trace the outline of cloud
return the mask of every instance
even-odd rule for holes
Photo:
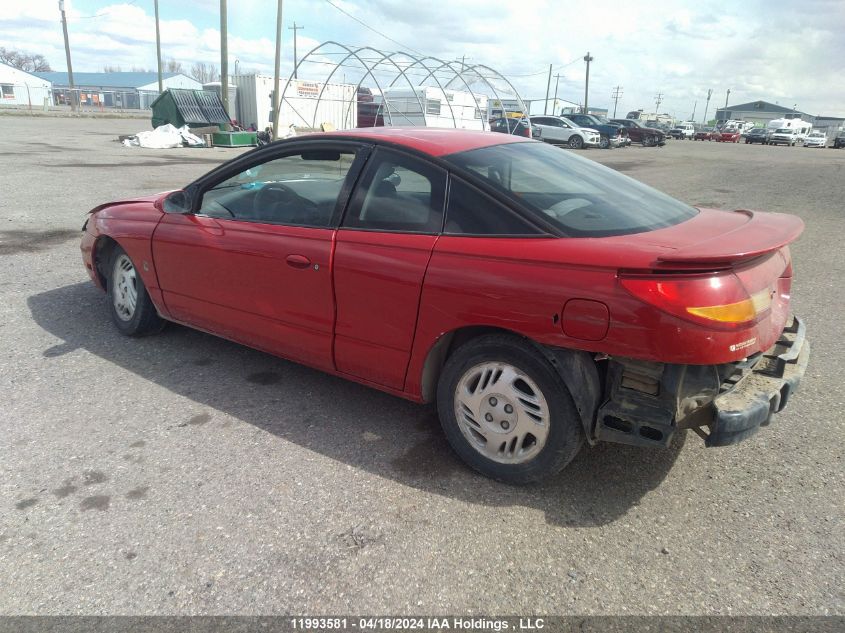
[[[368,29],[322,0],[285,0],[283,74],[291,72],[293,52],[290,26],[294,19],[307,28],[299,33],[299,56],[320,42],[330,40],[394,51],[400,47],[371,29],[401,43],[407,48],[445,59],[490,66],[512,78],[524,98],[544,98],[550,63],[559,75],[558,96],[575,103],[583,100],[585,67],[581,58],[589,50],[594,57],[590,78],[590,104],[607,107],[614,85],[624,86],[619,110],[652,109],[656,93],[664,94],[662,109],[685,119],[695,104],[700,118],[708,89],[714,90],[709,112],[724,104],[725,90],[730,89],[733,104],[760,99],[789,105],[814,114],[842,115],[843,60],[845,56],[845,11],[840,0],[750,0],[744,3],[726,3],[713,0],[671,0],[635,7],[621,0],[565,3],[530,0],[514,3],[492,3],[487,0],[454,0],[440,4],[402,0],[331,0],[372,28]],[[94,71],[108,65],[155,67],[154,23],[149,5],[91,0],[67,1],[75,69]],[[220,64],[218,0],[183,0],[182,6],[162,5],[162,55],[181,61],[186,68],[196,60]],[[275,3],[264,0],[240,0],[229,3],[229,66],[271,73],[274,64]],[[64,49],[54,0],[29,0],[25,3],[8,3],[0,17],[0,45],[45,54],[56,69],[64,68]],[[299,74],[319,80],[341,59],[338,55],[325,54]],[[339,75],[355,82],[361,77],[348,63]]]

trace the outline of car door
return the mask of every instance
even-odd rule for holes
[[[174,319],[260,349],[324,369],[333,369],[332,352],[334,305],[330,264],[334,231],[365,149],[357,144],[306,141],[256,154],[256,158],[199,185],[191,213],[167,213],[153,235],[153,256],[164,301]]]
[[[432,250],[442,230],[447,172],[420,157],[379,146],[370,158],[353,195],[337,234],[333,267],[337,316],[335,329],[334,356],[338,371],[386,387],[399,390],[403,388],[414,337],[422,285]]]
[[[571,132],[562,120],[551,117],[540,117],[538,126],[541,132],[540,139],[549,142],[562,143],[568,141]]]

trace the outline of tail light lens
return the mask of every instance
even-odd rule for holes
[[[668,313],[686,320],[724,329],[735,329],[748,326],[760,320],[770,309],[775,291],[770,285],[753,293],[748,292],[740,279],[732,271],[699,275],[639,276],[620,276],[621,285],[634,296]]]

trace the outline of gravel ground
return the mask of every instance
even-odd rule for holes
[[[0,338],[0,614],[279,614],[283,613],[766,614],[843,614],[843,379],[843,207],[845,151],[673,141],[663,148],[581,152],[690,203],[725,208],[757,208],[798,213],[808,225],[795,253],[794,311],[806,319],[814,353],[805,382],[784,413],[754,438],[733,448],[705,449],[696,435],[681,436],[670,449],[657,451],[610,445],[587,449],[559,477],[533,488],[506,487],[473,474],[453,456],[442,438],[434,411],[188,329],[172,326],[159,336],[140,340],[121,338],[109,321],[105,299],[87,280],[78,253],[78,232],[87,210],[99,202],[178,187],[241,151],[228,149],[143,150],[120,147],[115,137],[143,129],[140,121],[0,116]]]

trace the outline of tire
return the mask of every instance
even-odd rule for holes
[[[582,425],[568,388],[550,363],[534,348],[517,337],[508,335],[488,335],[470,341],[451,354],[444,367],[438,383],[437,406],[442,428],[452,448],[465,463],[485,476],[511,484],[525,484],[541,480],[562,470],[577,454],[585,440]]]
[[[650,147],[654,146],[656,139],[651,135],[645,135],[642,140],[642,145],[645,147]]]
[[[568,146],[573,149],[581,149],[584,144],[583,138],[576,134],[575,134],[570,137],[568,142]]]
[[[606,135],[601,135],[600,138],[599,147],[602,149],[610,149],[611,147],[609,139],[610,138]]]
[[[159,316],[133,263],[121,246],[116,246],[112,253],[107,281],[107,292],[112,320],[119,331],[126,336],[143,336],[161,331],[166,321]]]

